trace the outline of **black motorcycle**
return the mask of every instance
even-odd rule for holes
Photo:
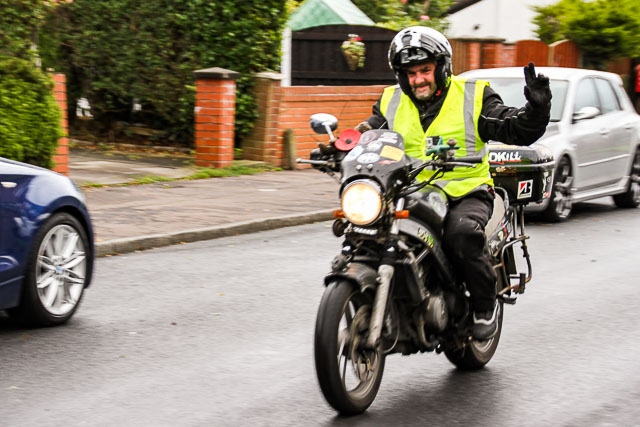
[[[497,348],[501,333],[503,317],[502,304],[514,304],[533,276],[524,227],[524,205],[548,197],[552,180],[553,160],[551,154],[526,147],[514,147],[498,144],[491,149],[492,169],[497,194],[493,214],[485,232],[498,278],[496,286],[500,311],[497,334],[485,342],[471,339],[472,313],[465,283],[457,278],[442,248],[442,226],[448,211],[447,195],[432,183],[446,171],[459,167],[474,167],[479,158],[455,158],[455,142],[432,138],[426,153],[428,161],[420,162],[405,155],[402,135],[388,130],[371,130],[361,134],[353,130],[341,132],[340,138],[333,137],[339,123],[333,115],[321,113],[311,116],[311,126],[316,133],[329,135],[330,141],[312,152],[310,160],[297,160],[332,175],[339,174],[341,209],[337,211],[332,233],[344,239],[341,252],[333,259],[330,272],[324,279],[326,287],[319,306],[315,329],[314,355],[317,377],[323,394],[330,405],[343,415],[363,413],[372,403],[380,387],[386,356],[393,353],[407,355],[422,352],[444,353],[454,365],[463,370],[479,369],[489,362]],[[415,178],[426,168],[435,172],[429,180],[420,182]],[[515,260],[515,246],[521,247],[522,259]]]

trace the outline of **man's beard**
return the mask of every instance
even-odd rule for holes
[[[428,83],[418,86],[412,86],[412,91],[416,99],[420,101],[425,102],[431,100],[435,94],[437,89],[435,83]],[[430,90],[424,90],[428,88]]]

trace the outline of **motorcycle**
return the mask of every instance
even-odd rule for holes
[[[361,414],[372,404],[380,388],[386,356],[395,353],[405,355],[426,352],[444,353],[448,360],[461,370],[480,369],[491,360],[499,344],[503,319],[502,304],[514,304],[532,278],[532,268],[524,226],[524,205],[549,196],[552,181],[553,159],[550,153],[530,148],[496,145],[491,154],[496,196],[493,215],[485,231],[486,239],[498,277],[496,287],[500,307],[497,332],[493,338],[483,341],[474,340],[471,335],[472,309],[465,283],[458,279],[442,247],[442,227],[448,211],[447,195],[433,183],[446,171],[461,167],[474,167],[480,158],[455,158],[455,141],[444,141],[437,137],[430,139],[426,153],[428,161],[420,162],[405,155],[403,136],[390,130],[370,130],[361,134],[354,130],[345,130],[336,138],[333,133],[338,127],[337,117],[324,113],[311,115],[311,127],[316,133],[329,135],[329,144],[319,143],[308,160],[296,160],[338,178],[341,209],[336,211],[332,229],[335,236],[343,238],[342,248],[331,264],[331,270],[324,279],[325,289],[319,305],[315,327],[314,350],[316,374],[322,393],[329,404],[342,415]],[[434,171],[430,178],[421,182],[416,179],[426,169]],[[520,247],[523,259],[516,261],[515,247]]]

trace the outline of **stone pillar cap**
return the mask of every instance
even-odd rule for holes
[[[230,70],[217,67],[213,67],[194,71],[194,76],[198,79],[207,79],[230,80],[236,80],[240,77],[240,73]]]

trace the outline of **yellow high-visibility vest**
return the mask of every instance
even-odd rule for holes
[[[465,195],[484,184],[494,186],[490,173],[488,145],[478,136],[478,120],[481,112],[484,89],[488,82],[478,81],[452,76],[449,88],[440,111],[425,133],[421,124],[419,110],[408,96],[404,94],[398,85],[385,88],[380,103],[380,110],[387,120],[388,128],[401,134],[404,138],[406,155],[426,161],[425,149],[428,137],[440,136],[445,143],[450,139],[454,139],[459,147],[455,153],[455,157],[476,156],[482,158],[482,162],[473,167],[458,167],[444,175],[434,183],[446,192],[450,197],[457,198]],[[429,178],[434,172],[426,169],[417,179],[423,181]]]

